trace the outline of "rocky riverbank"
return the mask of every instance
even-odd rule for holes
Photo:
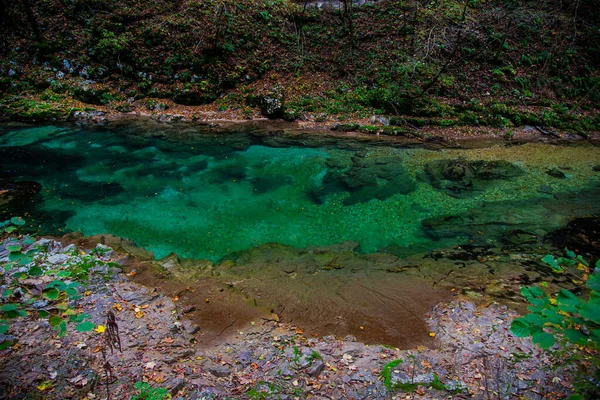
[[[575,369],[535,347],[529,340],[514,337],[508,328],[516,312],[496,304],[476,306],[461,296],[434,306],[423,318],[428,326],[430,342],[402,350],[384,345],[359,343],[354,337],[316,336],[306,333],[302,326],[279,322],[277,316],[256,315],[243,326],[207,344],[201,337],[212,328],[208,319],[196,325],[185,318],[195,307],[183,302],[181,297],[133,282],[135,256],[90,242],[81,247],[43,239],[30,246],[44,249],[37,264],[44,270],[60,269],[86,262],[95,264],[88,285],[80,290],[82,297],[72,305],[87,313],[96,326],[105,324],[107,312],[112,311],[116,316],[122,351],[108,352],[107,357],[113,375],[107,386],[112,398],[126,399],[140,391],[134,388],[135,382],[147,382],[153,387],[162,387],[176,399],[249,398],[381,399],[388,398],[512,398],[516,396],[529,399],[560,398],[571,392]],[[2,351],[0,379],[0,398],[13,398],[26,394],[51,399],[82,398],[107,398],[104,363],[100,349],[102,337],[101,329],[85,333],[74,331],[71,326],[66,336],[59,339],[47,321],[34,319],[31,313],[11,325],[10,333],[16,344]],[[0,243],[0,260],[4,265],[8,260],[7,240]],[[29,283],[33,289],[43,283],[43,277]],[[212,301],[205,293],[195,292],[193,296]]]

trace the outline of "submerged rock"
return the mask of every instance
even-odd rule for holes
[[[421,179],[429,183],[435,188],[445,192],[452,197],[461,198],[470,197],[479,194],[494,185],[496,180],[509,180],[523,175],[525,171],[513,164],[503,160],[491,161],[478,160],[476,161],[469,161],[461,159],[456,159],[452,160],[436,160],[426,164],[424,173],[420,175]]]
[[[560,179],[565,179],[570,178],[570,175],[565,172],[562,169],[555,167],[551,168],[549,168],[546,172],[549,176]]]
[[[0,179],[0,215],[8,215],[9,211],[13,215],[25,215],[26,213],[33,205],[35,197],[42,187],[39,183],[27,181],[17,182],[12,182]]]
[[[547,235],[544,239],[550,242],[559,248],[568,248],[572,250],[577,250],[581,253],[587,253],[594,256],[600,256],[600,217],[591,217],[589,218],[578,218],[569,222],[566,227],[557,230]]]
[[[367,202],[373,199],[384,200],[396,194],[408,194],[415,189],[416,185],[404,167],[402,158],[393,156],[385,157],[369,158],[359,153],[352,158],[349,167],[338,161],[331,159],[327,161],[328,171],[319,187],[313,188],[308,193],[311,199],[317,204],[323,204],[331,195],[349,193],[349,197],[344,199],[344,205],[350,205]]]

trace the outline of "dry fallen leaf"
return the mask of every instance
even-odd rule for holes
[[[118,311],[122,311],[123,308],[120,303],[116,303],[114,304],[113,304],[112,308]]]
[[[164,339],[164,342],[169,343],[173,343],[174,341],[172,338],[168,337]]]

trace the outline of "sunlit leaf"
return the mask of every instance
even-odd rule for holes
[[[529,336],[531,332],[531,328],[529,323],[521,318],[516,318],[511,324],[511,328],[510,326],[511,331],[515,336],[520,337],[525,337]]]
[[[563,289],[561,289],[558,293],[556,297],[557,302],[561,305],[578,306],[581,304],[581,300],[575,295],[571,292],[567,290]]]
[[[546,349],[551,347],[555,343],[555,339],[554,336],[546,332],[538,332],[532,335],[532,342],[542,348],[542,349]]]
[[[15,253],[20,252],[22,248],[21,245],[7,245],[6,248],[10,253]]]
[[[43,296],[49,300],[57,300],[60,295],[60,291],[57,289],[53,287],[52,288],[46,289],[43,292]]]
[[[95,324],[91,322],[87,321],[79,324],[74,329],[80,332],[87,332],[93,330],[95,326]]]

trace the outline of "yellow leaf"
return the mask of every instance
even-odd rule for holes
[[[97,331],[95,332],[101,333],[105,332],[106,328],[106,326],[102,325],[98,325],[98,326],[95,330]]]
[[[135,313],[135,317],[138,319],[142,318],[145,314],[143,313],[145,312],[139,311]]]
[[[430,337],[434,337],[437,335],[433,332],[430,332],[429,335]]]
[[[117,303],[113,304],[112,308],[118,311],[122,311],[123,308],[122,307],[120,303]]]
[[[49,389],[51,389],[53,385],[51,381],[47,380],[45,381],[43,381],[40,385],[36,386],[38,390],[43,391]]]

